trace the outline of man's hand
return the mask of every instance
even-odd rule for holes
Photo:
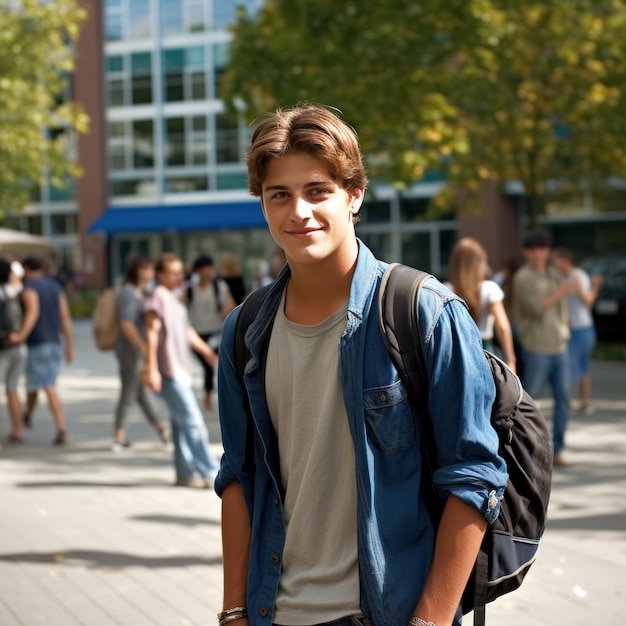
[[[162,388],[162,378],[160,372],[157,370],[152,368],[146,367],[142,372],[142,384],[150,389],[156,393],[160,393]]]
[[[72,363],[74,359],[74,351],[72,346],[66,346],[65,351],[65,358],[67,363]]]

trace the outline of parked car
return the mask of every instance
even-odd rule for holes
[[[596,256],[583,259],[579,264],[590,276],[600,274],[603,278],[603,283],[593,308],[593,315],[598,337],[603,340],[626,340],[626,253],[622,255],[618,254]]]

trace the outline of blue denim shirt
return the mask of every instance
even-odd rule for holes
[[[420,423],[383,343],[378,321],[377,298],[386,264],[377,260],[361,241],[359,256],[352,282],[346,324],[339,346],[343,393],[355,450],[358,499],[358,552],[362,610],[375,626],[407,625],[420,598],[432,561],[435,531],[420,490],[422,464]],[[489,523],[496,519],[507,476],[505,462],[497,455],[498,440],[489,420],[495,390],[492,376],[483,353],[480,335],[464,304],[435,279],[426,281],[420,299],[420,324],[426,348],[430,385],[429,403],[437,443],[439,468],[433,478],[442,495],[452,494],[482,512]],[[256,426],[255,473],[244,474],[246,415],[234,363],[234,338],[238,308],[227,318],[223,326],[218,373],[219,407],[224,453],[215,488],[219,496],[232,481],[241,483],[251,517],[252,539],[248,578],[248,612],[251,625],[270,626],[280,578],[285,531],[277,438],[271,423],[264,391],[264,358],[276,310],[289,276],[288,271],[279,276],[245,337],[251,353],[244,377]]]

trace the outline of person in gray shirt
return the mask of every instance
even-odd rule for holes
[[[141,373],[146,355],[144,297],[144,292],[151,284],[154,278],[154,265],[147,257],[136,256],[129,259],[126,266],[125,283],[117,297],[117,316],[120,330],[115,350],[119,366],[121,388],[115,414],[113,451],[117,452],[130,446],[125,431],[125,427],[130,409],[137,402],[149,423],[153,426],[164,443],[169,443],[170,437],[168,426],[160,419],[155,397],[152,392],[141,384]]]

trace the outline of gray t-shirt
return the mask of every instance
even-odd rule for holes
[[[357,544],[357,498],[355,454],[342,392],[339,356],[339,342],[346,325],[347,304],[326,320],[316,326],[303,326],[285,319],[284,296],[272,330],[267,359],[266,384],[268,405],[273,424],[278,436],[282,483],[286,493],[284,506],[286,531],[283,565],[273,622],[277,624],[301,625],[310,623],[313,614],[316,622],[326,622],[348,615],[360,613],[360,602]]]
[[[125,320],[131,321],[135,326],[140,336],[145,339],[145,325],[144,298],[142,293],[134,286],[130,284],[125,284],[119,292],[117,299],[117,317],[118,321]],[[139,355],[137,350],[126,337],[123,332],[119,331],[116,347],[116,352],[119,358],[125,360],[129,361],[138,359]]]
[[[145,311],[154,311],[162,322],[157,353],[158,365],[161,375],[191,385],[192,375],[192,357],[188,337],[189,322],[186,308],[172,291],[159,284],[146,300]]]

